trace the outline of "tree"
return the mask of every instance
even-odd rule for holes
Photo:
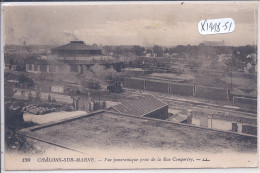
[[[157,56],[162,56],[163,51],[161,47],[157,45],[156,44],[153,48],[153,53],[157,54]]]
[[[133,46],[132,51],[135,55],[139,56],[143,55],[142,54],[145,50],[143,47],[139,46]]]
[[[185,49],[187,48],[183,45],[177,45],[176,48],[176,52],[179,53],[185,53],[187,51]]]
[[[169,49],[167,48],[165,48],[163,52],[166,54],[169,53]]]
[[[116,46],[115,52],[116,54],[121,55],[123,51],[123,48],[119,46],[117,48]]]
[[[29,87],[33,87],[34,85],[34,81],[30,78],[26,76],[23,74],[22,74],[18,76],[19,83],[23,83],[27,85]]]
[[[147,49],[146,52],[147,53],[152,53],[152,50],[151,49]]]
[[[112,50],[111,47],[106,45],[107,46],[103,46],[102,50],[103,49],[105,53],[106,54],[108,55]]]
[[[122,50],[123,54],[128,55],[130,51],[130,49],[128,48],[122,48]]]
[[[171,55],[177,52],[176,49],[177,48],[169,48],[169,54]]]

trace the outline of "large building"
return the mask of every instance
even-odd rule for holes
[[[90,69],[93,65],[98,64],[106,67],[107,68],[112,68],[119,72],[122,68],[123,62],[114,59],[106,60],[55,60],[35,59],[31,59],[26,61],[26,70],[27,72],[38,73],[55,73],[62,74],[75,73],[77,74],[82,73],[86,70]]]
[[[122,66],[123,62],[122,61],[111,56],[106,56],[102,54],[102,50],[95,44],[91,45],[87,45],[82,41],[71,41],[70,43],[51,49],[51,54],[40,59],[30,59],[26,60],[26,71],[36,73],[40,73],[44,72],[51,73],[81,73],[86,69],[89,69],[92,65],[98,64],[106,67],[107,68],[114,68],[117,72],[121,71]]]
[[[91,45],[87,45],[82,41],[71,41],[71,42],[65,45],[64,45],[51,49],[51,53],[60,56],[65,56],[63,57],[71,56],[76,57],[80,56],[84,56],[101,55],[102,54],[102,50],[96,45],[95,44]]]

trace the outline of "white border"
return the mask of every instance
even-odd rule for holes
[[[1,57],[0,62],[0,76],[1,74],[0,81],[1,79],[0,84],[1,84],[0,87],[1,91],[0,96],[1,102],[0,100],[1,106],[1,125],[1,172],[3,171],[4,165],[4,133],[5,135],[4,126],[4,64],[4,57],[3,40],[3,21],[3,7],[1,3],[0,1],[0,10],[1,8],[0,17],[0,24],[1,30],[0,28],[1,34],[0,39],[1,37],[0,44],[0,50],[1,48],[0,57]]]
[[[2,2],[2,5],[7,6],[49,6],[60,5],[64,6],[75,5],[130,5],[135,4],[133,5],[140,4],[179,4],[183,3],[196,4],[205,4],[205,2],[205,1],[136,1],[122,1],[124,0],[118,1],[103,1],[101,0],[101,2],[97,0],[98,1],[91,1],[87,2],[83,1],[65,2]],[[220,4],[228,4],[226,3],[232,4],[237,2],[240,3],[247,3],[249,2],[245,0],[241,1],[220,1],[214,0],[216,1],[207,1],[206,2]],[[256,3],[259,1],[250,1]]]
[[[4,125],[3,127],[4,121],[4,57],[3,45],[4,41],[3,34],[4,33],[3,28],[4,30],[3,23],[3,6],[48,6],[59,5],[57,6],[64,5],[118,5],[123,4],[121,5],[140,4],[175,4],[182,3],[182,1],[174,2],[160,2],[148,1],[142,2],[138,1],[132,2],[118,2],[113,1],[109,2],[53,2],[5,2],[1,3],[1,16],[0,14],[1,20],[1,45],[0,43],[1,49],[1,58],[0,62],[1,72],[1,94],[0,92],[1,98],[1,172],[22,173],[34,172],[37,173],[44,173],[41,171],[4,171],[4,154],[3,156],[4,149]],[[211,172],[215,173],[219,172],[224,173],[228,172],[235,173],[242,173],[246,172],[255,173],[260,171],[260,168],[234,168],[230,169],[160,169],[138,170],[87,170],[87,172],[128,172],[139,172],[143,173],[150,172],[168,172],[166,173],[175,172],[182,173],[187,172],[204,173]],[[44,172],[59,173],[64,172],[68,173],[81,172],[86,172],[86,170],[76,170],[78,171],[72,170],[68,171],[68,170],[59,170],[55,171],[44,171]],[[260,27],[258,27],[258,44],[257,42],[258,47],[257,54],[259,59],[260,49],[259,51],[260,39],[259,35],[260,31]],[[258,116],[258,156],[260,161],[259,152],[259,133],[260,135],[259,120],[260,119]],[[195,4],[206,3],[201,1],[186,1],[183,3]],[[210,1],[210,3],[215,3],[219,4],[228,3],[235,3],[237,2],[231,1],[220,2],[216,1]],[[260,2],[255,2],[258,3],[258,26],[260,23]],[[258,80],[257,85],[259,89],[259,82],[260,78],[258,73],[257,79]],[[257,112],[259,112],[259,101],[258,106]],[[258,61],[258,72],[260,69]],[[260,93],[259,95],[259,91],[257,96],[259,99]],[[243,0],[238,2],[243,3]]]

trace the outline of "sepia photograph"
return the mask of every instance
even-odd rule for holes
[[[4,95],[3,111],[2,119],[4,123],[4,170],[15,170],[128,169],[175,168],[225,168],[258,167],[257,81],[258,13],[258,2],[146,2],[106,3],[48,3],[30,4],[3,3],[1,11],[3,20],[3,36],[2,64]]]

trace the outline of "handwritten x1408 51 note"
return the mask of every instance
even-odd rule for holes
[[[257,100],[257,27],[258,2],[219,3],[213,2],[150,2],[102,3],[91,3],[42,3],[38,4],[4,3],[2,7],[4,48],[2,52],[4,58],[2,62],[4,91],[2,109],[4,165],[4,170],[111,169],[182,168],[258,167]]]

